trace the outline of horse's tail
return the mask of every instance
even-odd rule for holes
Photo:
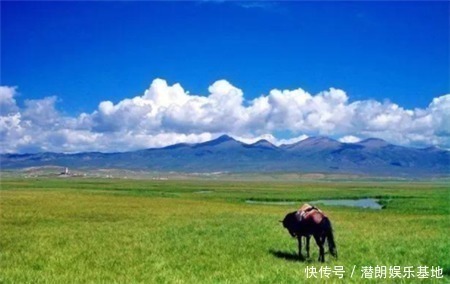
[[[333,231],[331,224],[331,223],[328,218],[326,218],[324,219],[325,223],[325,231],[328,244],[330,253],[337,259],[337,250],[336,245],[334,240]]]

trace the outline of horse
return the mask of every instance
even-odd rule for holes
[[[281,221],[283,225],[288,231],[290,235],[298,240],[299,254],[300,259],[304,259],[301,251],[302,247],[301,236],[306,237],[306,243],[307,257],[309,257],[309,244],[310,236],[313,236],[319,248],[319,257],[318,261],[323,262],[325,261],[324,250],[324,244],[326,240],[328,243],[330,253],[337,259],[337,251],[332,230],[331,222],[325,214],[314,206],[309,206],[307,211],[301,209],[287,214],[283,220]]]

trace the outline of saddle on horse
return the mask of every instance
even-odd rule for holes
[[[300,207],[301,208],[297,210],[296,215],[298,221],[300,222],[304,220],[306,220],[310,218],[315,218],[313,217],[318,214],[315,213],[320,213],[321,216],[325,217],[325,216],[322,211],[318,208],[312,205],[306,203]]]

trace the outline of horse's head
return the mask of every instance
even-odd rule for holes
[[[281,222],[283,225],[283,227],[287,229],[289,233],[292,237],[297,237],[297,233],[299,230],[299,223],[297,218],[296,215],[297,212],[291,212],[290,214],[289,212]]]

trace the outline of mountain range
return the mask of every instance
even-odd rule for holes
[[[170,172],[168,171],[191,173],[224,172],[236,173],[265,172],[329,173],[338,174],[353,174],[373,176],[416,177],[441,177],[450,175],[450,152],[433,147],[419,149],[394,145],[380,139],[371,138],[357,143],[342,143],[326,137],[312,137],[293,144],[276,146],[265,140],[261,140],[252,144],[246,144],[225,135],[205,143],[191,144],[182,143],[160,148],[154,148],[136,151],[112,153],[88,152],[72,154],[54,153],[18,154],[0,154],[0,165],[3,170],[43,166],[57,166],[83,169],[108,168]]]

